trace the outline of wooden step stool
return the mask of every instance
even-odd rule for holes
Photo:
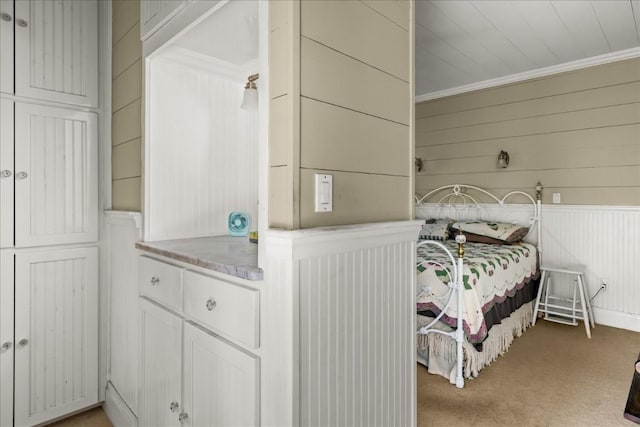
[[[590,327],[595,327],[595,323],[592,309],[588,294],[585,287],[584,272],[584,267],[580,266],[560,267],[548,265],[544,265],[540,267],[541,272],[541,278],[534,309],[532,325],[535,325],[538,313],[545,313],[544,319],[547,320],[574,326],[578,324],[576,320],[582,320],[585,326],[587,337],[591,339],[591,332]],[[565,274],[575,276],[572,298],[562,298],[554,295],[551,289],[552,284],[551,273]]]

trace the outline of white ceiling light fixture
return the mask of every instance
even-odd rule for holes
[[[252,111],[257,111],[258,107],[258,95],[257,86],[255,82],[259,77],[259,74],[255,73],[257,74],[250,75],[244,89],[243,99],[240,108],[245,110]]]

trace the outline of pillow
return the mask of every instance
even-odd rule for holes
[[[449,227],[452,221],[448,219],[427,219],[421,230],[419,234],[419,239],[428,240],[445,240],[449,239],[450,233]]]
[[[482,243],[489,244],[504,244],[507,242],[494,238],[476,234],[463,231],[461,232],[466,238],[466,242]],[[459,232],[458,230],[453,230],[452,237],[453,239]]]
[[[451,227],[455,230],[460,230],[468,236],[469,234],[494,239],[502,243],[513,243],[520,242],[527,234],[530,228],[514,224],[485,221],[467,221],[465,222],[455,222]]]

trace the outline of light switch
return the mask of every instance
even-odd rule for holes
[[[315,174],[315,212],[331,212],[332,208],[333,176],[328,174]]]
[[[559,193],[553,193],[552,196],[552,203],[557,204],[561,203],[561,194]]]

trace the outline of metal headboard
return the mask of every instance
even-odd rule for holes
[[[415,199],[417,205],[428,203],[455,209],[479,208],[484,203],[478,201],[481,195],[503,206],[511,199],[517,196],[524,197],[532,206],[533,212],[529,219],[529,230],[528,237],[535,228],[537,235],[537,247],[539,252],[542,253],[541,232],[541,204],[543,185],[539,182],[535,185],[536,196],[535,200],[531,195],[524,191],[516,190],[509,192],[502,197],[499,197],[482,188],[476,186],[464,184],[453,184],[440,187],[433,190],[421,197],[416,196]],[[430,200],[438,195],[438,200]]]

